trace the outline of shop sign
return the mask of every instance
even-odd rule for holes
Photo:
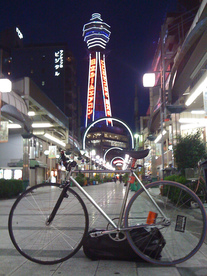
[[[0,124],[0,143],[7,142],[8,142],[8,122],[1,121]]]
[[[57,154],[57,147],[55,146],[49,146],[49,153],[48,158],[52,158],[50,159],[56,158]]]

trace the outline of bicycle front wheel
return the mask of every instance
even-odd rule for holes
[[[124,227],[136,227],[132,230],[125,233],[129,242],[134,251],[145,260],[155,264],[168,265],[178,264],[192,257],[199,249],[204,241],[205,237],[207,224],[206,221],[206,213],[201,201],[190,189],[178,183],[167,181],[159,181],[146,185],[147,192],[151,195],[151,199],[142,187],[131,199],[126,209]],[[153,220],[150,222],[150,215],[152,215]],[[139,226],[142,228],[135,228]]]
[[[88,223],[89,225],[88,213],[84,203],[80,197],[76,192],[69,188],[51,224],[47,226],[47,219],[50,215],[62,191],[59,184],[48,183],[46,184],[41,184],[30,188],[20,195],[15,202],[10,212],[8,224],[10,237],[17,250],[26,258],[34,262],[42,264],[54,264],[65,261],[74,255],[79,250],[88,231]]]

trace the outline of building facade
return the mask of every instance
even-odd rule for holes
[[[166,20],[161,28],[161,34],[155,55],[152,64],[151,72],[155,72],[155,86],[150,88],[150,117],[148,125],[148,132],[145,137],[147,145],[151,147],[151,160],[148,164],[153,176],[157,175],[159,171],[170,167],[177,167],[173,155],[173,145],[175,145],[178,135],[184,135],[192,133],[198,130],[202,133],[203,140],[206,144],[206,133],[207,129],[205,96],[207,92],[207,78],[206,74],[207,66],[207,57],[206,53],[207,37],[207,0],[203,1],[192,1],[189,6],[189,9],[184,12],[172,13],[167,14]]]
[[[76,61],[71,51],[66,43],[48,44],[34,45],[36,44],[26,45],[23,43],[24,37],[19,27],[14,27],[0,33],[0,48],[1,50],[0,55],[2,68],[1,69],[2,74],[7,75],[12,80],[16,80],[20,78],[28,77],[34,81],[38,86],[69,118],[69,126],[70,134],[74,136],[77,140],[80,134],[79,131],[80,127],[79,116],[80,118],[79,95],[79,90],[76,81]]]
[[[80,146],[76,138],[76,134],[73,130],[77,130],[77,101],[75,77],[76,75],[74,61],[73,57],[66,45],[59,44],[57,45],[32,46],[24,47],[23,42],[23,35],[18,27],[4,31],[0,35],[0,77],[9,78],[12,82],[12,89],[10,93],[1,93],[0,134],[0,153],[1,157],[0,164],[0,177],[8,179],[12,178],[23,179],[25,186],[37,184],[49,179],[54,182],[61,181],[63,168],[59,166],[57,157],[60,148],[64,150],[70,149],[73,158],[79,150]],[[57,101],[54,99],[57,95]],[[68,118],[65,113],[69,114]],[[72,103],[68,103],[71,99]],[[72,112],[70,104],[72,104]]]

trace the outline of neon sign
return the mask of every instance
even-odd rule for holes
[[[88,101],[87,116],[89,120],[91,117],[92,112],[93,114],[94,102],[95,86],[96,67],[96,58],[92,58],[94,59],[91,59],[89,75],[89,80],[88,97]]]
[[[60,69],[64,68],[63,67],[63,50],[58,50],[60,51],[55,52],[55,66],[54,64],[55,72],[55,76],[59,76],[60,74]]]
[[[105,65],[104,60],[100,60],[100,66],[102,78],[102,83],[104,99],[105,111],[105,113],[107,117],[111,117],[111,110],[110,106],[109,95],[107,81]]]
[[[113,163],[115,165],[119,164],[117,165],[122,164],[123,164],[124,161],[120,159],[116,159],[118,160],[114,160]]]
[[[99,52],[95,52],[90,54],[89,70],[88,85],[87,103],[86,118],[85,126],[86,128],[88,124],[88,120],[93,121],[94,121],[95,116],[96,108],[100,103],[98,99],[98,105],[96,106],[96,90],[97,84],[99,89],[98,92],[99,92],[100,89],[99,84],[100,83],[101,84],[101,88],[103,96],[103,108],[105,116],[110,117],[112,116],[110,103],[108,86],[107,79],[105,61],[105,56],[103,55]],[[106,124],[110,123],[112,126],[112,122],[111,120],[107,120]],[[100,73],[98,74],[97,69]],[[99,77],[100,78],[100,82],[99,81]]]

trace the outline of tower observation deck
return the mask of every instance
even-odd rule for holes
[[[83,28],[83,32],[84,40],[87,44],[88,49],[93,51],[95,50],[96,51],[105,49],[106,45],[108,42],[109,41],[111,32],[110,31],[110,26],[102,21],[101,16],[99,13],[93,13],[91,18],[89,23],[85,24]]]
[[[110,26],[102,21],[100,13],[93,13],[89,23],[86,23],[83,28],[83,36],[88,48],[89,52],[89,72],[88,81],[87,102],[86,113],[85,128],[88,124],[101,117],[112,117],[107,77],[106,69],[105,56],[104,52],[106,45],[109,41],[111,32],[110,31]],[[108,120],[107,124],[110,123],[112,124],[112,121]]]

